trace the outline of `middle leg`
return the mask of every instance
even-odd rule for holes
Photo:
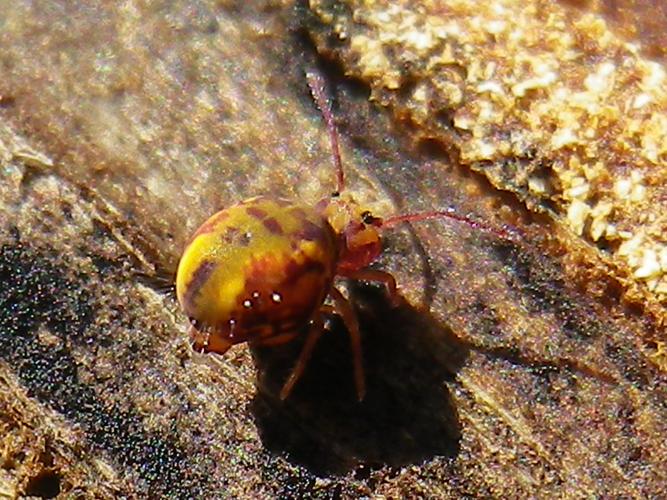
[[[364,399],[366,389],[362,355],[361,338],[360,330],[358,320],[353,308],[348,299],[344,297],[342,293],[334,287],[332,287],[330,294],[335,304],[335,309],[343,321],[348,331],[350,338],[353,357],[355,383],[359,402]]]

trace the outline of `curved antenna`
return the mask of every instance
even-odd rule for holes
[[[339,147],[338,133],[334,121],[330,102],[326,95],[324,79],[320,74],[314,71],[307,71],[306,76],[307,82],[314,100],[327,126],[332,152],[333,161],[337,172],[337,186],[336,195],[341,193],[345,187],[344,173],[342,163]]]
[[[450,207],[445,210],[431,211],[402,214],[394,216],[381,220],[379,227],[385,228],[393,227],[405,222],[416,222],[424,220],[445,218],[464,223],[473,228],[487,232],[500,238],[516,242],[520,236],[513,231],[490,226],[478,221],[469,218],[456,212],[454,208]]]

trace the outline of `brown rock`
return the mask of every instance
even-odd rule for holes
[[[143,3],[14,2],[0,13],[0,280],[0,496],[250,498],[390,496],[394,497],[655,497],[664,492],[666,458],[664,305],[662,256],[664,214],[663,91],[655,80],[665,68],[650,62],[590,11],[545,2],[473,4],[444,1],[416,5],[394,2],[364,7],[342,2],[294,6],[284,3],[199,2]],[[217,208],[257,194],[273,194],[314,202],[330,192],[333,180],[328,141],[321,119],[310,100],[302,73],[320,58],[337,105],[350,192],[377,215],[450,206],[494,228],[508,223],[523,235],[518,243],[450,222],[429,222],[391,231],[380,266],[395,273],[407,302],[393,310],[380,292],[362,286],[349,288],[362,320],[368,382],[368,400],[356,404],[346,337],[335,320],[291,399],[282,404],[275,395],[300,346],[252,353],[242,345],[221,358],[193,355],[186,342],[186,324],[168,287],[182,248],[193,230]],[[632,200],[619,206],[619,191]]]

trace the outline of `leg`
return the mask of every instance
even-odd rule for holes
[[[320,111],[324,119],[329,135],[332,152],[332,156],[337,175],[337,182],[336,195],[340,194],[345,188],[345,183],[344,172],[339,147],[338,133],[335,125],[330,103],[326,96],[324,79],[318,72],[308,71],[306,74],[307,81],[316,104]]]
[[[309,330],[304,346],[296,363],[289,377],[285,383],[280,393],[280,399],[285,400],[291,392],[295,384],[301,376],[309,359],[311,356],[315,345],[323,332],[323,323],[321,315],[318,312]]]
[[[389,296],[390,301],[393,307],[397,307],[400,303],[401,298],[398,292],[395,278],[389,273],[383,271],[370,269],[364,269],[356,271],[352,271],[344,274],[345,277],[350,279],[379,282],[385,285]]]
[[[356,315],[349,301],[335,287],[331,287],[330,294],[335,303],[337,311],[344,323],[348,331],[350,338],[353,357],[355,383],[357,392],[358,400],[363,401],[365,394],[365,380],[363,366],[360,329]]]

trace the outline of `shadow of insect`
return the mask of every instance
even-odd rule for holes
[[[445,381],[451,380],[466,358],[468,351],[451,332],[427,314],[404,303],[393,308],[381,289],[355,284],[351,291],[364,334],[364,361],[368,387],[367,398],[360,404],[354,396],[349,343],[342,323],[335,317],[331,318],[328,331],[318,345],[309,368],[289,399],[282,401],[278,398],[281,382],[289,371],[301,346],[296,342],[276,348],[252,350],[258,370],[258,390],[252,408],[262,440],[268,450],[280,454],[318,474],[341,474],[360,464],[375,466],[398,466],[420,462],[436,456],[456,456],[459,450],[460,428],[455,407]]]

